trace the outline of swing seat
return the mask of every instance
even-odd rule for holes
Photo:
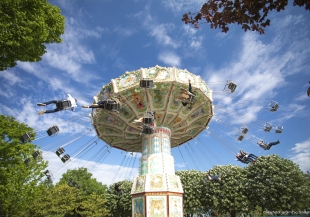
[[[272,124],[268,122],[264,124],[263,130],[266,132],[270,132],[272,128]]]
[[[60,110],[65,110],[71,108],[71,101],[69,100],[64,100],[56,103],[56,108]]]
[[[237,86],[234,82],[230,81],[227,81],[227,82],[224,88],[224,91],[230,93],[231,94],[235,91]]]
[[[244,135],[240,135],[237,139],[238,141],[242,141],[244,139]]]
[[[23,162],[27,165],[25,166],[28,166],[28,164],[30,161],[30,159],[28,158]]]
[[[114,112],[116,112],[120,109],[120,105],[119,100],[113,99],[112,100],[108,100],[106,106],[106,110]]]
[[[65,152],[64,148],[61,147],[55,152],[58,157]]]
[[[248,128],[244,128],[242,131],[242,134],[247,134],[248,130]]]
[[[70,158],[71,157],[67,154],[65,155],[61,158],[61,159],[63,163],[66,163]]]
[[[144,117],[143,120],[143,124],[153,124],[154,122],[154,118],[152,117]]]
[[[30,141],[30,137],[28,133],[27,133],[22,136],[21,137],[22,142],[25,143],[29,141]]]
[[[275,129],[275,133],[279,133],[277,134],[282,133],[283,129],[283,127],[279,125],[280,126],[276,126]]]
[[[59,128],[56,126],[52,126],[54,127],[50,127],[47,131],[47,133],[50,137],[51,136],[59,132]]]
[[[271,112],[274,112],[278,110],[279,106],[277,102],[275,101],[271,101],[268,107]]]
[[[145,127],[144,126],[143,131],[142,133],[146,135],[154,134],[154,128],[150,127]]]
[[[39,155],[40,157],[41,152],[40,154],[40,151],[37,151],[32,154],[32,155],[35,160]]]
[[[153,80],[151,79],[144,79],[140,80],[140,87],[143,88],[149,89],[153,88]]]

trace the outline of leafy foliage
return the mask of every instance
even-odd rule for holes
[[[200,28],[199,27],[198,23],[203,19],[206,23],[210,23],[210,28],[221,28],[223,32],[227,33],[229,29],[228,25],[234,23],[240,24],[245,31],[250,30],[259,32],[259,33],[264,35],[265,27],[270,25],[270,20],[266,19],[269,12],[274,10],[278,11],[284,10],[287,5],[288,1],[286,0],[280,0],[276,1],[270,0],[259,1],[255,0],[209,0],[207,3],[203,4],[201,8],[199,14],[198,12],[194,18],[188,16],[192,13],[184,14],[182,20],[185,24],[192,23],[196,28]],[[310,11],[310,0],[294,0],[293,5],[296,6],[305,7],[305,9]]]
[[[214,203],[211,207],[219,213],[222,214],[230,213],[232,217],[237,215],[236,214],[243,212],[248,212],[248,198],[247,200],[244,184],[247,182],[246,175],[241,167],[230,165],[223,166],[216,166],[209,170],[210,174],[219,176],[222,180],[218,182],[212,182],[210,181],[206,182],[207,195],[204,199],[208,205]]]
[[[46,48],[44,44],[51,43],[59,43],[63,40],[59,36],[64,33],[64,22],[65,18],[60,14],[60,10],[59,8],[48,3],[47,0],[2,0],[0,4],[0,71],[6,70],[7,68],[15,66],[17,61],[26,61],[33,62],[41,60],[41,56],[46,52]]]
[[[133,184],[132,181],[124,180],[126,181],[121,181],[113,184],[109,186],[108,190],[108,194],[107,196],[108,202],[106,203],[106,207],[110,212],[108,216],[113,216],[124,217],[131,216],[132,214],[132,208],[131,189]]]
[[[70,186],[66,184],[59,184],[51,189],[47,190],[40,198],[35,201],[35,210],[32,214],[32,216],[45,217],[64,217],[62,216],[71,217],[97,217],[106,216],[108,212],[104,207],[106,201],[103,197],[103,195],[99,195],[95,193],[90,194],[86,195],[80,189]]]
[[[296,210],[302,210],[309,207],[310,201],[310,184],[306,177],[296,164],[289,160],[281,158],[276,155],[270,155],[268,156],[263,156],[258,159],[255,164],[252,164],[245,169],[248,181],[246,186],[249,200],[253,206],[259,206],[264,209],[273,210],[281,210],[285,211]]]
[[[29,209],[31,205],[28,201],[33,201],[37,196],[41,194],[42,186],[39,185],[41,178],[45,175],[41,172],[46,168],[47,164],[41,157],[33,158],[32,155],[36,151],[36,146],[30,143],[22,143],[21,138],[25,133],[30,133],[32,140],[35,136],[34,130],[26,125],[18,122],[12,117],[0,115],[0,134],[1,138],[0,143],[0,212],[2,215],[13,216],[20,216],[25,210]],[[23,162],[29,157],[30,161],[27,165]]]
[[[198,214],[205,213],[207,212],[205,201],[202,199],[206,196],[205,179],[205,175],[203,172],[192,170],[188,171],[177,171],[176,174],[180,177],[182,184],[184,193],[183,196],[183,208],[184,216],[189,216],[192,214]]]
[[[83,194],[87,194],[95,193],[99,195],[103,195],[106,194],[106,186],[99,182],[94,178],[92,178],[92,174],[87,171],[87,168],[77,168],[79,169],[67,170],[67,172],[63,174],[58,184],[70,184],[68,181],[70,177],[77,184],[79,189],[80,189],[85,193]]]

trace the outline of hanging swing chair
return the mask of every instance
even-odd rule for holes
[[[58,157],[65,152],[64,148],[61,147],[55,152]]]
[[[65,110],[71,108],[72,105],[70,100],[61,100],[63,101],[58,101],[56,104],[56,108],[60,110]]]
[[[224,87],[223,91],[228,93],[231,94],[234,92],[235,92],[237,85],[232,81],[230,80],[229,79]]]
[[[70,159],[70,156],[67,154],[62,157],[61,158],[62,162],[65,163]]]
[[[146,112],[144,115],[142,120],[143,124],[150,125],[154,123],[154,117],[153,112]]]
[[[263,130],[266,132],[270,132],[272,128],[272,124],[268,122],[266,122],[263,127]]]
[[[142,78],[144,79],[140,80],[140,88],[151,89],[153,88],[153,80],[152,79]]]
[[[272,112],[273,112],[277,111],[279,107],[278,102],[274,101],[271,101],[268,106],[268,109]]]
[[[119,100],[115,98],[110,98],[112,99],[107,100],[106,107],[105,109],[112,112],[117,112],[118,114],[118,111],[120,108],[121,107],[120,102]]]
[[[27,133],[26,133],[22,136],[21,137],[22,143],[25,143],[30,141],[30,135]]]
[[[49,136],[56,135],[58,134],[59,130],[60,129],[56,126],[52,126],[54,127],[51,127],[46,131]]]
[[[35,151],[32,155],[35,160],[39,155],[40,157],[41,153],[40,151]]]
[[[283,126],[278,125],[278,126],[275,127],[275,133],[279,134],[282,133],[283,129],[284,129]]]

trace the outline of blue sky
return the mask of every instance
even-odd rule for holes
[[[44,150],[44,158],[50,161],[49,168],[53,174],[56,182],[65,170],[82,166],[88,167],[97,179],[105,184],[124,179],[131,179],[138,175],[139,155],[135,153],[131,154],[106,147],[104,142],[91,143],[96,139],[96,135],[88,129],[93,129],[88,116],[90,109],[82,109],[81,105],[93,103],[92,97],[98,93],[103,86],[126,72],[157,65],[185,69],[202,77],[214,92],[215,115],[209,126],[208,132],[203,132],[194,140],[178,149],[172,149],[176,170],[189,169],[205,170],[220,164],[244,165],[236,161],[234,154],[241,149],[259,156],[273,154],[293,160],[303,171],[310,170],[310,100],[306,95],[306,91],[310,84],[310,13],[303,8],[293,7],[291,1],[285,11],[270,13],[271,26],[266,28],[264,36],[253,32],[244,33],[240,26],[231,25],[228,34],[209,28],[208,24],[201,24],[199,30],[180,21],[184,12],[197,12],[204,1],[166,0],[167,1],[133,0],[118,2],[106,0],[76,1],[52,0],[51,3],[61,8],[62,13],[66,18],[66,26],[62,44],[47,45],[47,52],[39,63],[19,63],[16,67],[0,73],[0,114],[10,115],[36,129],[38,134],[37,140],[33,142]],[[41,108],[36,106],[37,102],[66,98],[68,93],[78,99],[78,107],[75,112],[67,111],[39,116],[36,114]],[[64,165],[53,152],[59,147],[65,145],[66,152],[72,157],[72,161]],[[280,139],[281,143],[267,152],[254,144],[259,138],[270,142]],[[279,134],[263,132],[262,127],[265,122],[284,126],[283,134]],[[249,132],[241,143],[236,141],[236,134],[241,124],[247,124]],[[222,91],[227,80],[233,80],[238,86],[235,92],[230,95]],[[54,137],[47,137],[45,131],[54,124],[60,127],[60,133]],[[269,112],[267,108],[272,99],[280,104],[277,112]],[[87,145],[91,145],[82,154],[76,155]],[[80,139],[72,141],[85,133],[89,133]]]

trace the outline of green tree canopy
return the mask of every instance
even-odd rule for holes
[[[310,186],[307,178],[295,163],[287,159],[281,158],[277,155],[261,156],[254,164],[252,164],[245,168],[245,172],[248,180],[246,186],[248,197],[253,207],[254,206],[258,206],[262,207],[262,210],[269,209],[267,210],[282,211],[301,210],[309,208],[310,200]]]
[[[41,56],[46,52],[46,48],[44,44],[51,43],[59,43],[63,40],[59,36],[64,33],[64,22],[65,18],[61,15],[59,8],[48,3],[48,0],[1,0],[0,5],[0,71],[6,70],[7,68],[15,66],[17,61],[26,61],[33,62],[41,60]]]
[[[184,14],[182,20],[186,24],[191,23],[197,28],[199,28],[199,22],[202,20],[207,23],[210,23],[210,27],[215,29],[218,28],[222,29],[222,32],[228,33],[229,29],[228,25],[234,23],[240,24],[245,31],[250,30],[259,32],[259,33],[264,35],[265,27],[270,25],[270,21],[267,17],[269,12],[274,10],[278,11],[284,10],[288,3],[288,0],[276,0],[278,1],[268,0],[261,1],[253,0],[210,0],[203,4],[200,10],[197,14],[194,14],[195,17],[193,18],[191,13]],[[305,7],[305,9],[310,11],[310,0],[294,0],[292,5],[296,6]]]
[[[104,206],[107,200],[103,198],[103,195],[99,195],[95,193],[93,193],[86,195],[82,190],[75,187],[71,187],[67,184],[59,184],[54,187],[50,189],[46,189],[45,194],[40,198],[34,201],[34,210],[31,216],[44,217],[98,217],[107,216],[108,210]]]
[[[69,183],[69,178],[73,179],[72,180],[73,183],[74,182],[78,185],[77,187],[81,189],[85,194],[88,194],[95,193],[99,195],[103,195],[106,194],[106,186],[99,182],[94,178],[92,178],[92,174],[87,171],[87,168],[77,168],[79,169],[67,170],[67,172],[63,174],[61,179],[60,180],[57,184],[66,184],[73,185]]]
[[[22,123],[17,122],[13,117],[8,117],[0,114],[0,134],[1,138],[0,143],[0,212],[2,215],[13,216],[21,216],[21,213],[30,208],[31,204],[29,202],[34,200],[37,196],[41,194],[42,186],[39,184],[44,175],[43,172],[47,165],[40,156],[35,158],[31,155],[38,150],[36,146],[30,143],[22,143],[21,136],[28,132],[32,139],[36,136],[33,129]],[[30,160],[27,164],[23,162],[28,159]]]
[[[106,207],[110,212],[108,216],[126,217],[132,215],[132,205],[131,190],[133,183],[132,181],[124,180],[125,181],[120,181],[109,186],[108,190],[108,194],[107,196],[108,202],[106,203]]]
[[[223,166],[215,166],[208,172],[212,175],[220,176],[221,180],[218,182],[208,181],[206,184],[206,188],[208,189],[206,197],[203,199],[209,204],[213,204],[211,208],[219,213],[223,214],[230,213],[231,216],[235,216],[240,213],[249,211],[248,206],[249,203],[246,194],[244,185],[247,181],[246,175],[241,167],[230,165]]]
[[[184,193],[183,196],[183,208],[184,216],[191,216],[194,214],[198,214],[207,213],[211,206],[211,203],[207,204],[204,202],[207,202],[202,199],[207,196],[206,195],[206,189],[207,191],[205,184],[206,179],[205,178],[205,173],[198,171],[192,170],[188,170],[190,171],[177,171],[176,173],[180,178],[182,185]]]

